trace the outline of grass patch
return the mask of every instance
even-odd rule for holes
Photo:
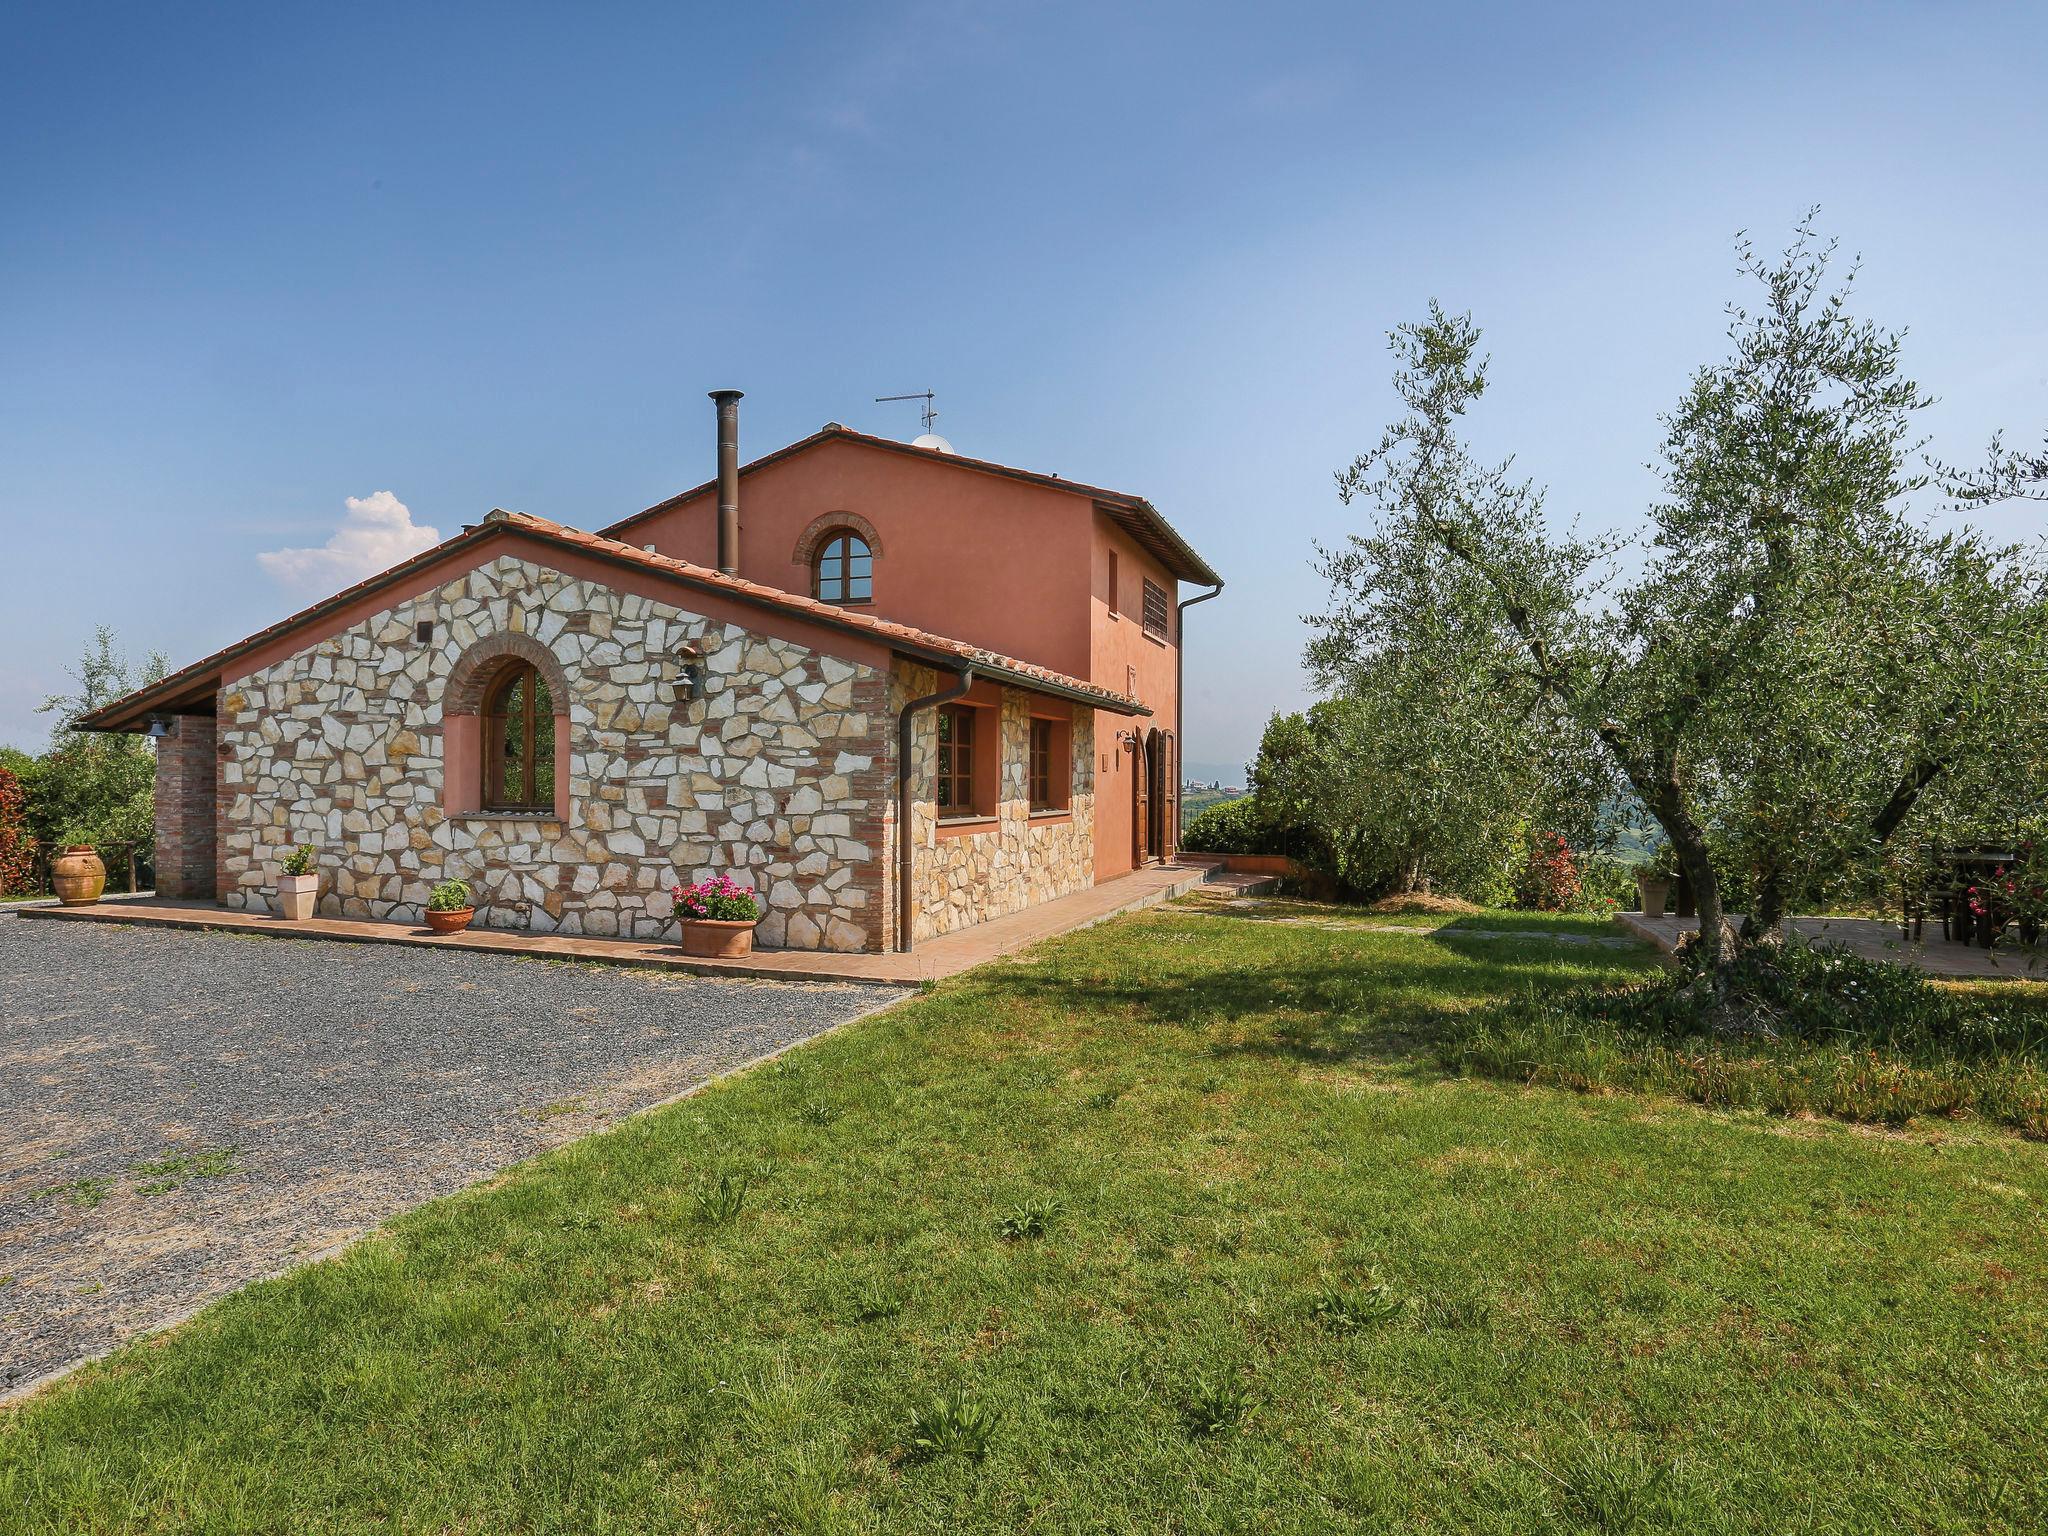
[[[1711,996],[1697,978],[1681,972],[1577,995],[1507,999],[1465,1016],[1445,1031],[1439,1054],[1452,1070],[1575,1089],[1669,1093],[1701,1104],[1784,1115],[1817,1114],[1898,1127],[1918,1117],[1973,1114],[2036,1138],[2048,1138],[2048,986],[2007,982],[1966,985],[1931,983],[1902,966],[1864,960],[1839,949],[1794,944],[1773,961],[1748,966],[1745,1011],[1733,1022],[1710,1011]]]
[[[136,1194],[146,1197],[154,1197],[173,1192],[192,1180],[222,1177],[233,1171],[238,1148],[226,1147],[195,1153],[174,1153],[156,1161],[139,1165],[131,1171],[137,1176]]]
[[[1446,1074],[1444,1039],[1491,1004],[1646,976],[1648,952],[1232,921],[1170,907],[1112,922],[941,985],[913,1002],[402,1219],[336,1260],[232,1296],[168,1337],[124,1350],[0,1421],[0,1525],[27,1530],[1225,1532],[1641,1530],[2033,1532],[2047,1515],[2048,1149],[1968,1120],[1878,1137],[1836,1124],[1706,1112],[1662,1098],[1568,1094]],[[708,1220],[698,1197],[748,1170],[731,1219]],[[1011,1238],[1003,1219],[1031,1210],[1040,1230]]]
[[[107,1177],[89,1176],[75,1179],[39,1190],[33,1198],[39,1200],[53,1200],[61,1197],[73,1206],[84,1209],[92,1209],[100,1205],[113,1188],[113,1181]]]

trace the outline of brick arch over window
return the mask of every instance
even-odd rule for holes
[[[490,692],[507,671],[525,664],[532,666],[548,690],[554,723],[553,817],[566,821],[569,817],[570,681],[560,662],[545,646],[524,634],[502,633],[481,638],[456,661],[443,690],[443,808],[450,814],[478,814],[484,803],[484,750],[482,712]],[[530,812],[528,816],[546,816],[546,812]]]
[[[477,714],[481,710],[485,693],[510,658],[532,664],[549,687],[557,715],[568,712],[569,682],[560,662],[549,649],[527,635],[507,632],[479,639],[456,662],[444,690],[443,713]]]
[[[871,555],[878,558],[885,553],[879,535],[868,520],[852,512],[830,512],[815,519],[800,535],[792,555],[792,563],[809,568],[814,563],[820,548],[828,535],[842,531],[854,533],[866,544]]]

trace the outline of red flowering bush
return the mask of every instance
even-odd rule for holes
[[[34,859],[33,846],[26,828],[25,796],[17,777],[10,769],[0,765],[0,895],[16,894],[26,890]]]
[[[2010,866],[1999,865],[1988,879],[1968,888],[1966,895],[1970,914],[2002,926],[2007,921],[2017,921],[2022,942],[2032,945],[2048,924],[2048,852],[2031,840],[2021,846],[2017,860]]]
[[[762,915],[757,893],[751,888],[740,885],[728,875],[722,874],[688,885],[677,884],[671,888],[678,920],[755,921]]]
[[[1521,907],[1547,911],[1572,911],[1580,905],[1583,884],[1577,858],[1562,834],[1551,833],[1539,838],[1517,883],[1516,904]]]

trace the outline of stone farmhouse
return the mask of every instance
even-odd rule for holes
[[[758,941],[796,949],[886,950],[1002,916],[1170,857],[1178,839],[1182,623],[1187,607],[1221,591],[1221,580],[1143,498],[961,456],[932,436],[908,444],[833,425],[742,467],[737,460],[737,391],[716,391],[717,477],[595,533],[499,510],[439,545],[97,711],[85,725],[157,736],[157,892],[249,911],[273,910],[276,864],[294,844],[317,844],[323,915],[416,921],[434,883],[471,881],[482,924],[535,931],[651,939],[674,933],[670,885],[726,870],[759,889],[766,912]]]

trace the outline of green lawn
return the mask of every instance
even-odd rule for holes
[[[1264,906],[1246,918],[1164,908],[1043,946],[1028,963],[993,965],[687,1102],[539,1160],[487,1189],[425,1208],[335,1261],[237,1295],[164,1340],[133,1347],[0,1423],[0,1529],[182,1530],[1119,1532],[1684,1530],[2037,1532],[2048,1517],[2048,1148],[1966,1119],[1883,1130],[1452,1078],[1436,1064],[1445,1020],[1493,998],[1631,974],[1643,952],[1525,939],[1383,933],[1386,923],[1271,921],[1315,914]],[[941,1394],[994,1417],[985,1455],[917,1452],[911,1424]],[[736,1218],[707,1217],[719,1174],[750,1179]]]

